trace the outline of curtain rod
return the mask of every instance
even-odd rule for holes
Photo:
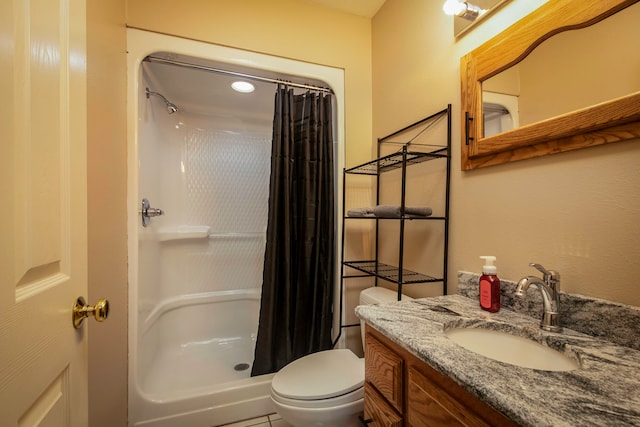
[[[317,91],[329,93],[333,94],[333,91],[329,88],[324,87],[298,83],[258,76],[236,72],[215,68],[199,65],[168,59],[152,56],[147,56],[143,61],[152,62],[177,66],[228,75],[254,80],[264,82],[280,84]]]

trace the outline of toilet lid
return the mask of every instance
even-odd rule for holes
[[[326,399],[348,393],[364,386],[364,361],[347,349],[335,349],[315,353],[298,359],[281,369],[272,379],[272,390],[283,397],[302,400]]]

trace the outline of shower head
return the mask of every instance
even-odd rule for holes
[[[164,96],[157,92],[150,91],[149,88],[146,88],[146,95],[147,99],[152,95],[158,96],[162,99],[166,106],[167,110],[169,114],[172,114],[178,111],[178,109],[176,105],[167,100]]]

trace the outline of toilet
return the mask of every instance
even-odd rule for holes
[[[280,370],[272,379],[271,392],[271,400],[278,414],[287,422],[295,427],[326,426],[356,427],[361,425],[358,419],[364,409],[364,382],[365,376],[364,359],[358,357],[349,349],[332,349],[308,355],[292,362]],[[397,295],[395,291],[380,287],[371,287],[360,292],[359,305],[365,305],[397,301]],[[360,323],[364,348],[364,322]],[[413,299],[403,295],[402,301]]]

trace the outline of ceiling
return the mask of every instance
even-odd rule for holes
[[[345,12],[370,18],[374,16],[384,3],[386,0],[310,0],[316,3],[332,8],[340,10]]]

